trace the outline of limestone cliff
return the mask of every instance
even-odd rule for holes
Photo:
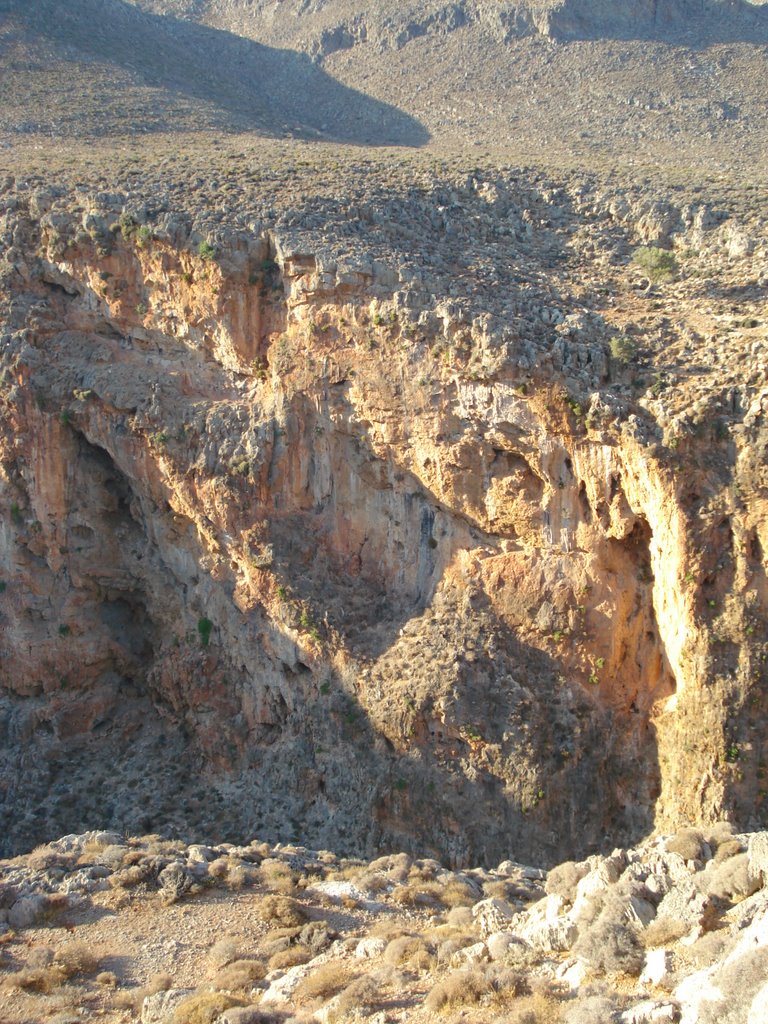
[[[404,190],[255,216],[192,217],[167,203],[88,192],[77,197],[5,186],[0,531],[2,654],[2,780],[9,847],[88,826],[293,839],[353,852],[401,848],[435,852],[458,863],[510,856],[555,860],[684,822],[731,816],[742,828],[764,823],[768,502],[764,320],[724,327],[721,307],[705,308],[695,273],[659,292],[627,261],[633,246],[644,241],[697,249],[758,312],[767,249],[754,228],[694,206],[664,206],[575,184],[469,177],[421,192]]]

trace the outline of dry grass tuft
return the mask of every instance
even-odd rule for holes
[[[219,992],[203,992],[194,994],[179,1004],[173,1015],[173,1024],[213,1024],[224,1011],[233,1007],[244,1005],[243,1001],[225,993]]]
[[[650,949],[662,947],[678,940],[688,932],[690,928],[677,919],[662,917],[654,920],[642,931],[640,937],[646,949]]]
[[[235,960],[219,970],[212,979],[212,984],[218,989],[230,991],[238,991],[247,989],[252,987],[254,983],[264,978],[266,971],[264,964],[256,960]]]
[[[491,986],[481,971],[473,971],[461,970],[448,975],[438,982],[427,995],[424,1006],[431,1013],[439,1012],[448,1008],[460,1007],[478,1002],[491,992]]]
[[[294,993],[294,1001],[299,1005],[320,1000],[324,1001],[335,995],[351,983],[350,970],[346,965],[336,962],[330,962],[319,967],[311,974],[300,982]]]
[[[268,859],[263,862],[258,870],[260,879],[263,885],[273,891],[288,895],[294,894],[296,887],[296,877],[287,864],[281,861]]]
[[[406,935],[390,941],[384,953],[384,961],[391,966],[396,966],[406,964],[417,966],[431,962],[433,951],[420,936]]]
[[[261,919],[266,922],[284,927],[296,927],[305,923],[307,916],[301,905],[286,896],[265,896],[259,903],[258,912]]]
[[[314,957],[311,949],[305,945],[301,944],[297,944],[274,953],[270,958],[268,964],[270,970],[284,970],[297,965],[306,963]]]

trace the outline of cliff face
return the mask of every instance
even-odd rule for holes
[[[101,195],[79,199],[6,190],[0,525],[2,644],[2,778],[10,848],[85,826],[265,835],[359,852],[395,847],[432,851],[457,862],[510,856],[555,860],[664,827],[730,815],[744,828],[766,820],[763,800],[768,523],[763,330],[730,328],[726,358],[709,363],[702,305],[693,282],[670,287],[665,299],[678,320],[653,320],[653,291],[637,292],[626,248],[676,223],[679,247],[693,238],[734,282],[760,272],[765,250],[699,215],[537,185],[468,180],[451,191],[318,211],[225,228]],[[384,250],[385,227],[411,223],[413,237],[394,249]],[[634,337],[633,366],[610,352],[619,331]],[[588,292],[597,265],[609,286]],[[486,246],[479,255],[464,244],[471,233]]]

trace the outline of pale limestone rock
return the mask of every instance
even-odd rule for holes
[[[768,1024],[768,982],[765,984],[754,997],[746,1024]]]
[[[564,951],[571,948],[578,935],[578,928],[570,916],[565,911],[565,900],[558,894],[550,894],[527,910],[519,914],[513,925],[515,933],[532,947],[545,951]]]
[[[586,961],[577,958],[564,961],[557,970],[555,974],[556,978],[562,982],[575,992],[579,990],[585,981],[589,973],[590,969]]]
[[[510,948],[515,945],[524,945],[522,941],[513,931],[500,931],[492,934],[487,937],[485,944],[491,959],[495,961],[499,960],[503,960]]]
[[[488,959],[489,952],[485,942],[478,942],[456,951],[451,958],[451,964],[454,966],[471,966],[482,962]]]
[[[638,896],[633,895],[629,897],[627,906],[626,917],[631,924],[644,928],[647,927],[656,915],[656,909],[650,902]]]
[[[688,879],[675,886],[663,899],[657,909],[657,918],[669,918],[682,923],[690,929],[700,927],[703,923],[711,904],[710,898],[696,888],[692,881]]]
[[[678,1020],[679,1012],[678,1007],[671,1003],[663,1003],[651,1000],[647,1000],[622,1013],[620,1019],[623,1024],[662,1024],[662,1022],[673,1022]]]
[[[357,959],[369,959],[382,954],[386,948],[387,944],[386,940],[372,936],[362,938],[355,948],[354,954]]]
[[[749,840],[748,850],[749,866],[749,872],[752,877],[757,880],[761,880],[764,886],[768,880],[768,832],[763,831],[752,835]]]
[[[174,1014],[180,1003],[193,994],[195,990],[190,988],[183,989],[171,989],[155,993],[145,997],[142,1004],[141,1015],[141,1024],[173,1024]]]
[[[40,895],[30,895],[17,900],[9,909],[7,913],[8,923],[15,930],[31,927],[37,923],[45,910],[45,898]]]
[[[657,985],[669,977],[672,961],[672,953],[664,949],[653,949],[646,953],[645,965],[639,979],[640,984]]]
[[[496,932],[506,930],[517,913],[514,907],[506,901],[498,898],[490,898],[474,905],[472,913],[479,926],[481,935],[485,938]]]

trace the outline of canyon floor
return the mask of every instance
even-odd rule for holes
[[[146,1024],[266,1024],[346,1021],[431,1021],[590,1024],[671,1021],[693,1024],[766,1019],[768,832],[741,837],[722,824],[705,834],[693,829],[545,872],[509,861],[487,870],[449,871],[433,860],[391,854],[368,863],[296,847],[263,844],[188,847],[156,836],[129,839],[105,832],[66,837],[2,865],[2,900],[7,921],[2,937],[1,1003],[7,1024],[47,1020],[62,1024],[97,1019],[115,1023],[139,1019]]]

